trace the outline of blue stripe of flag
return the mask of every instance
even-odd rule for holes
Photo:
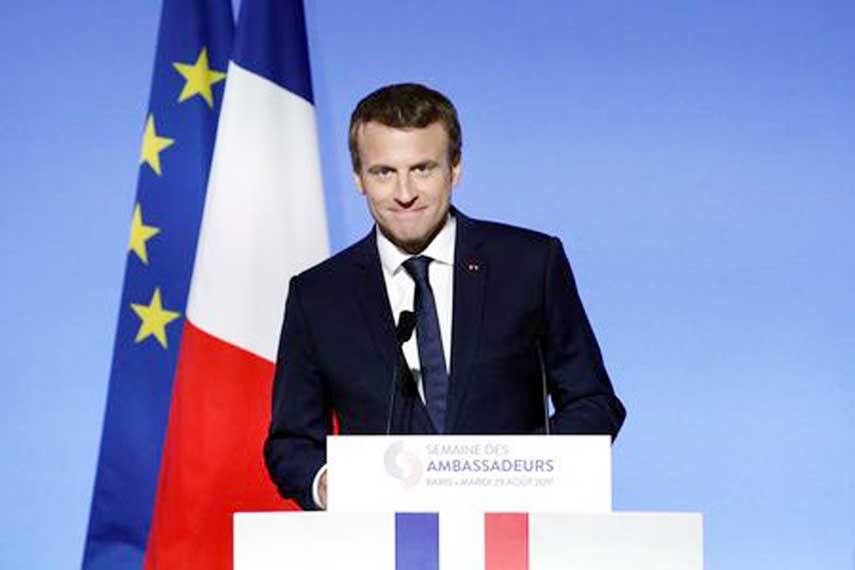
[[[396,530],[395,541],[396,570],[439,570],[439,522],[437,513],[396,513],[395,524]]]
[[[255,34],[242,34],[236,40],[232,58],[235,63],[247,70],[264,77],[313,104],[313,99],[303,4],[301,0],[242,0],[238,24],[242,29],[266,30]]]

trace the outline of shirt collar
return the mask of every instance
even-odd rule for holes
[[[454,262],[456,227],[456,219],[450,212],[442,228],[427,247],[419,254],[429,257],[435,261],[451,266]],[[385,273],[391,276],[396,274],[401,268],[403,263],[413,255],[403,251],[394,244],[376,227],[375,227],[377,247],[382,267]]]

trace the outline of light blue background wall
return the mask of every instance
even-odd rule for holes
[[[615,449],[615,508],[704,511],[707,569],[855,569],[855,259],[852,223],[855,200],[855,6],[850,2],[388,2],[308,2],[307,15],[333,248],[339,249],[368,231],[369,217],[349,181],[345,124],[354,101],[380,84],[406,80],[426,81],[449,94],[461,111],[464,131],[464,178],[455,202],[469,214],[535,227],[562,237],[617,389],[630,413]],[[0,163],[3,175],[0,215],[0,360],[3,364],[0,486],[0,568],[71,568],[79,566],[94,475],[159,10],[158,2],[48,2],[40,0],[7,6],[0,27],[3,85],[0,95]]]

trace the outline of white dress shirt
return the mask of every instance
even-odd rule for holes
[[[455,249],[456,219],[449,215],[444,226],[427,247],[419,254],[433,259],[428,268],[428,278],[434,295],[447,373],[451,367],[451,349],[453,294],[453,270]],[[403,266],[404,262],[414,256],[401,250],[388,239],[378,228],[376,232],[376,240],[389,302],[396,325],[402,311],[414,311],[415,282]],[[405,358],[417,384],[420,396],[424,402],[424,389],[421,380],[417,335],[415,331],[409,340],[403,344],[402,348]]]
[[[456,235],[456,219],[450,213],[443,227],[426,248],[419,254],[433,259],[428,268],[428,278],[434,295],[447,372],[451,370],[451,345],[452,331],[454,262]],[[413,255],[403,251],[388,239],[380,230],[376,228],[376,242],[389,302],[396,326],[402,311],[414,311],[415,283],[402,264]],[[404,356],[416,382],[420,396],[424,402],[424,388],[421,379],[417,334],[413,330],[413,335],[401,346]],[[313,498],[318,507],[325,508],[321,503],[318,491],[320,477],[327,471],[325,464],[314,477],[312,488]]]

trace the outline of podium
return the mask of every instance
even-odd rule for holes
[[[613,512],[611,502],[611,453],[609,436],[338,436],[328,438],[328,512],[235,513],[234,522],[234,569],[245,570],[336,568],[383,570],[533,570],[562,569],[609,570],[701,570],[703,566],[702,517],[697,513],[641,513]]]

